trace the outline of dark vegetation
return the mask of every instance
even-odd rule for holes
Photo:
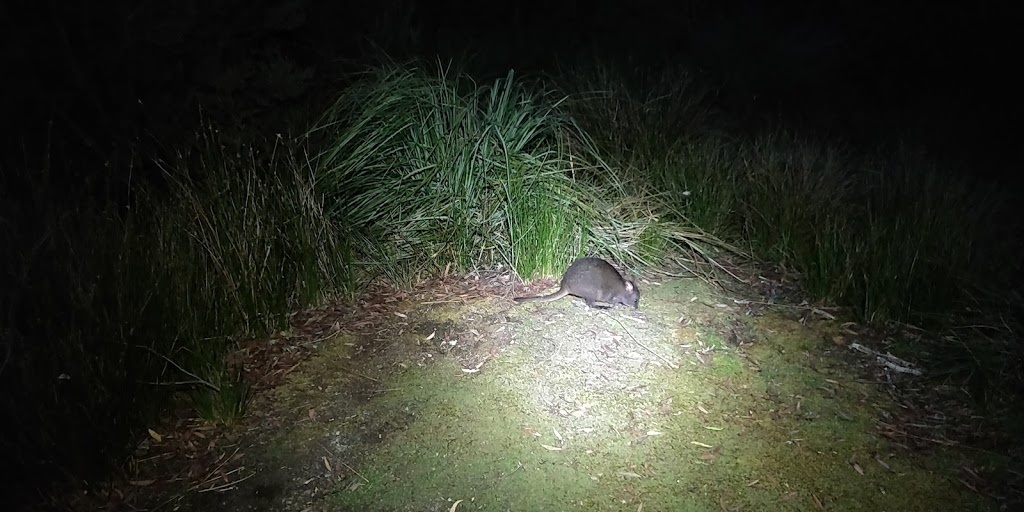
[[[401,283],[444,269],[507,268],[525,276],[557,272],[578,253],[604,253],[632,265],[656,264],[666,254],[739,254],[795,272],[812,300],[843,305],[865,323],[907,322],[933,330],[932,341],[900,348],[933,369],[928,377],[965,386],[984,414],[1005,412],[1022,385],[1019,333],[1020,225],[1015,223],[1016,179],[999,149],[1015,143],[982,114],[1001,96],[993,89],[969,106],[950,99],[976,93],[973,82],[989,80],[969,49],[919,34],[919,42],[895,51],[896,39],[857,40],[862,25],[894,34],[907,15],[889,10],[841,17],[784,7],[770,13],[699,5],[653,17],[644,6],[535,8],[521,4],[499,14],[449,1],[429,10],[409,2],[344,7],[331,3],[209,2],[190,7],[124,4],[2,7],[6,82],[0,188],[0,449],[17,472],[6,493],[46,491],[49,482],[94,482],[126,460],[133,437],[175,397],[212,420],[228,421],[245,411],[246,388],[224,356],[235,341],[282,326],[289,311],[331,298],[350,296],[375,279]],[[938,85],[933,53],[962,66]],[[927,29],[945,33],[937,20]]]

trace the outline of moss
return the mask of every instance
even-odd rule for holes
[[[330,485],[329,506],[336,510],[445,511],[460,499],[459,510],[638,510],[818,510],[986,510],[993,505],[952,480],[960,452],[909,453],[875,434],[874,415],[891,402],[823,352],[831,325],[807,326],[778,315],[745,318],[692,279],[651,287],[642,310],[593,311],[570,299],[540,305],[512,306],[494,300],[408,312],[408,324],[377,341],[373,357],[357,357],[353,348],[368,341],[343,337],[327,343],[274,394],[274,410],[292,414],[267,452],[279,460],[309,460],[314,468],[326,447],[349,468],[336,470]],[[433,352],[423,333],[442,330],[459,346],[500,348],[475,372],[465,370],[474,353]],[[741,347],[721,342],[738,329],[749,343]],[[693,350],[714,345],[710,365],[700,362]],[[481,337],[508,336],[504,343],[469,341]],[[509,319],[499,327],[479,323],[496,318]],[[302,420],[310,408],[317,410],[318,420]],[[681,328],[679,318],[695,319]]]

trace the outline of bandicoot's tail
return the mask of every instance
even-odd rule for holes
[[[521,297],[517,297],[512,300],[518,303],[547,302],[557,300],[564,297],[570,293],[562,287],[558,291],[552,294],[544,296]]]

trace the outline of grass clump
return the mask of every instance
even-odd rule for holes
[[[20,391],[0,396],[0,409],[5,417],[0,444],[10,463],[21,468],[14,490],[64,475],[90,475],[120,458],[125,441],[156,415],[171,394],[183,393],[202,416],[213,421],[231,421],[242,414],[248,394],[244,384],[224,359],[234,339],[261,333],[282,325],[291,309],[352,288],[346,248],[325,215],[311,179],[279,142],[259,146],[240,143],[211,127],[198,130],[194,141],[173,158],[154,162],[165,179],[159,188],[152,183],[134,185],[128,202],[107,201],[60,187],[27,164],[5,168],[0,253],[0,332],[8,362],[0,370],[3,389]]]
[[[781,262],[801,273],[803,286],[813,297],[849,306],[866,322],[902,321],[941,327],[959,319],[957,312],[974,302],[981,293],[1004,285],[989,272],[1009,261],[1005,252],[978,253],[977,247],[994,238],[990,225],[1004,198],[919,158],[860,156],[818,143],[781,135],[742,147],[738,165],[744,172],[746,186],[742,210],[744,237],[764,258]]]
[[[642,230],[617,229],[614,209],[629,204],[627,195],[594,151],[589,140],[564,113],[561,98],[510,73],[489,84],[478,84],[466,75],[442,69],[434,76],[415,66],[383,66],[372,71],[344,93],[311,133],[324,147],[317,160],[317,184],[326,197],[332,219],[350,232],[364,269],[395,282],[407,282],[423,272],[437,271],[451,264],[456,269],[505,266],[525,275],[558,272],[574,257],[587,250],[630,256]]]
[[[593,139],[604,159],[615,168],[629,189],[640,191],[658,202],[659,213],[670,213],[669,219],[721,236],[734,235],[732,214],[738,188],[734,186],[737,174],[732,166],[733,156],[726,138],[715,136],[713,112],[706,106],[711,90],[697,82],[685,68],[654,70],[635,69],[631,74],[603,64],[572,69],[559,79],[559,86],[572,96],[568,104],[571,114]]]
[[[294,154],[279,138],[262,147],[231,139],[211,126],[199,131],[189,151],[159,165],[170,186],[170,199],[158,207],[151,230],[166,259],[156,263],[174,277],[164,284],[164,293],[182,300],[173,305],[185,318],[178,325],[180,339],[192,340],[179,349],[207,384],[189,393],[190,400],[203,417],[229,421],[242,415],[247,394],[237,369],[225,368],[224,357],[232,345],[225,339],[257,335],[287,326],[286,316],[297,307],[321,301],[324,297],[353,292],[355,284],[348,257],[349,251],[325,215],[311,178],[293,158]]]
[[[961,308],[984,290],[1001,287],[1012,259],[1007,251],[991,251],[999,235],[991,227],[1006,199],[915,154],[896,150],[876,155],[859,154],[837,142],[812,139],[778,128],[750,134],[731,133],[711,101],[713,94],[683,73],[670,71],[624,74],[600,66],[571,74],[561,80],[580,100],[569,103],[571,114],[595,140],[603,157],[624,173],[627,190],[654,190],[660,203],[658,213],[670,221],[685,222],[743,248],[756,258],[779,263],[800,273],[806,290],[815,298],[851,307],[861,318],[870,321],[928,321]]]
[[[893,322],[910,323],[944,333],[934,342],[905,348],[929,366],[931,378],[969,384],[980,396],[1000,388],[1019,390],[1021,359],[1012,339],[1017,325],[1008,319],[1023,309],[1009,282],[1021,273],[1017,248],[1008,243],[1020,230],[1020,222],[1010,221],[1009,195],[901,147],[868,153],[833,139],[808,137],[770,122],[761,130],[740,133],[714,105],[712,92],[675,71],[623,73],[600,67],[568,73],[559,82],[575,95],[568,111],[591,136],[605,161],[620,171],[626,191],[648,191],[657,215],[665,222],[688,226],[744,249],[748,256],[777,264],[799,276],[801,286],[811,300],[848,307],[860,321],[882,325]]]
[[[171,187],[170,200],[159,211],[152,231],[162,236],[156,242],[169,259],[162,264],[178,276],[173,294],[221,306],[200,311],[187,326],[197,335],[209,325],[219,325],[228,332],[244,335],[283,326],[285,316],[294,306],[319,301],[323,296],[348,290],[354,284],[347,260],[348,251],[327,218],[311,176],[279,139],[264,146],[231,141],[211,127],[198,133],[191,151],[159,165]]]

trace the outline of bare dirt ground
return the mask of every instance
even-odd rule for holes
[[[582,510],[893,510],[995,510],[1011,502],[985,476],[989,454],[966,448],[957,440],[978,421],[934,405],[934,397],[956,390],[931,389],[930,402],[900,390],[914,389],[913,379],[850,347],[881,347],[885,338],[808,306],[770,302],[793,293],[780,277],[750,272],[745,286],[728,291],[692,278],[643,278],[640,309],[589,310],[579,299],[518,306],[509,297],[554,288],[555,280],[533,282],[527,292],[508,275],[449,276],[407,292],[379,289],[350,304],[334,304],[294,315],[291,330],[247,344],[236,356],[254,388],[245,418],[231,426],[215,426],[190,418],[185,409],[158,426],[136,452],[130,474],[82,503],[105,510],[323,511]]]

